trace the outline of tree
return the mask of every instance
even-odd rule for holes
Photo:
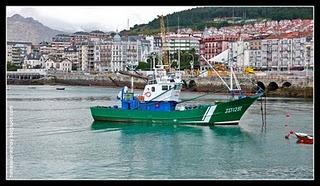
[[[150,62],[147,62],[140,61],[138,67],[136,68],[144,71],[146,71],[150,69]],[[148,61],[150,59],[146,60]]]
[[[180,69],[183,70],[187,69],[191,69],[191,65],[190,62],[193,61],[193,66],[194,68],[198,66],[199,66],[199,57],[196,53],[196,51],[193,47],[191,50],[185,51],[180,51]],[[178,67],[177,61],[178,59],[178,51],[170,55],[170,58],[172,62],[171,65],[171,67],[176,68]]]
[[[19,66],[10,62],[7,62],[7,71],[17,71],[17,69],[21,69],[21,66]]]

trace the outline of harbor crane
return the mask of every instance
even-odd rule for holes
[[[164,16],[162,15],[158,15],[158,16],[160,19],[160,27],[162,43],[162,64],[164,67],[167,72],[170,68],[169,59],[169,54],[167,42],[166,35],[164,20]]]

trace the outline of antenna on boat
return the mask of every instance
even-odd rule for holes
[[[181,66],[180,61],[180,52],[181,44],[180,46],[181,42],[180,37],[179,22],[179,14],[178,17],[178,33],[177,31],[179,40],[178,56],[178,70],[180,73],[180,64]]]
[[[137,68],[138,64],[133,62],[134,61],[128,61],[127,63],[127,67],[131,72],[131,73]],[[133,76],[131,76],[131,93],[133,93],[133,91],[134,81]]]

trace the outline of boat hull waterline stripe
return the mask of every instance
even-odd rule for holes
[[[213,105],[215,106],[209,106],[206,111],[202,119],[202,121],[186,121],[182,123],[209,123],[210,120],[217,106],[218,105]]]

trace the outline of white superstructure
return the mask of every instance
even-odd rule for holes
[[[180,94],[182,86],[182,82],[180,73],[179,72],[175,73],[169,73],[167,74],[166,70],[163,68],[155,68],[154,70],[154,74],[149,78],[148,83],[145,87],[143,92],[144,100],[147,101],[174,101],[179,102]]]

